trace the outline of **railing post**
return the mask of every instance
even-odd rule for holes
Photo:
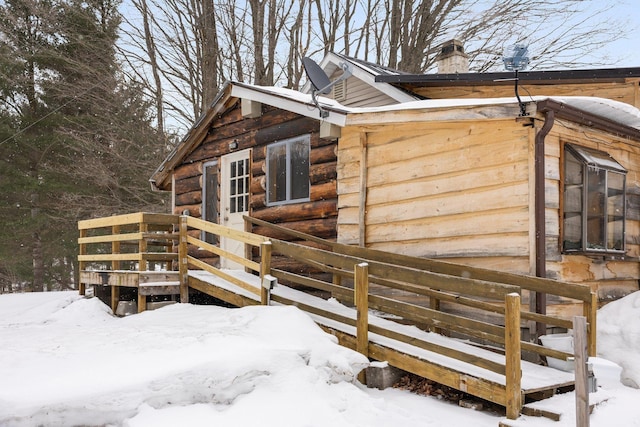
[[[588,354],[591,358],[597,356],[597,318],[598,300],[597,293],[592,291],[590,296],[591,296],[590,302],[583,302],[583,314],[586,318],[588,323],[587,332],[588,350]]]
[[[260,267],[260,273],[261,283],[266,275],[270,274],[271,269],[271,265],[272,245],[270,241],[266,241],[261,243],[260,248],[260,254],[261,258]],[[266,288],[265,286],[261,286],[261,305],[269,305],[270,293],[270,289]]]
[[[188,252],[187,233],[188,227],[187,223],[188,217],[183,215],[179,219],[179,237],[178,256],[179,270],[180,292],[180,303],[189,303],[188,275]]]
[[[144,235],[148,230],[148,224],[144,222],[144,214],[143,217],[143,221],[139,223],[139,231],[142,235],[138,245],[138,251],[140,255],[140,259],[138,269],[138,271],[148,271],[147,260],[144,255],[147,251],[147,241]]]
[[[441,307],[440,300],[433,295],[429,295],[429,303],[430,309],[434,310],[435,311],[440,311]],[[428,329],[430,331],[439,334],[443,333],[442,332],[441,328],[440,328],[433,326],[429,326]],[[434,291],[439,291],[439,289],[438,289]]]
[[[506,362],[505,366],[506,372],[506,414],[508,419],[518,419],[523,403],[521,385],[521,360],[520,301],[520,295],[516,293],[510,293],[505,298],[505,358]]]
[[[112,245],[111,252],[113,254],[119,254],[121,249],[121,246],[120,241],[113,241],[111,245]],[[111,264],[111,269],[115,271],[116,270],[120,270],[121,268],[121,262],[117,260],[112,260]],[[115,225],[113,226],[112,227],[112,232],[111,230],[112,235],[116,235],[120,233],[120,227],[119,225]]]
[[[357,311],[356,326],[356,351],[368,357],[369,352],[368,349],[369,342],[368,337],[368,290],[369,286],[368,267],[368,263],[361,263],[354,266],[354,299]],[[364,383],[366,380],[364,376],[364,370],[359,375],[359,380]]]
[[[590,422],[589,415],[589,395],[588,384],[587,361],[587,322],[585,317],[581,316],[575,316],[573,320],[575,366],[575,383],[576,427],[589,427]]]

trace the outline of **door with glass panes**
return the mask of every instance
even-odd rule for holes
[[[221,158],[220,215],[220,221],[221,225],[239,230],[244,230],[244,226],[243,215],[248,214],[249,192],[249,180],[250,176],[249,163],[250,149],[226,155]],[[236,240],[227,238],[221,237],[220,242],[221,249],[235,254],[244,258],[244,244]],[[242,269],[241,265],[223,257],[221,260],[221,268]]]

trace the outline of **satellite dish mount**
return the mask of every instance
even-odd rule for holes
[[[506,70],[515,72],[515,94],[520,107],[520,116],[527,116],[526,108],[526,104],[522,102],[518,92],[518,72],[526,69],[530,61],[528,55],[528,45],[518,43],[507,49],[503,58],[504,65]]]
[[[326,74],[318,64],[309,57],[303,57],[302,62],[309,81],[311,82],[312,88],[311,94],[313,103],[318,109],[320,114],[320,118],[324,119],[329,116],[329,111],[324,110],[320,105],[317,98],[317,94],[329,94],[334,85],[348,78],[352,75],[351,67],[345,62],[341,62],[339,65],[343,72],[339,78],[331,82]]]

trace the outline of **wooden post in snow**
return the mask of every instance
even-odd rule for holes
[[[369,286],[368,267],[368,263],[361,263],[354,266],[354,293],[355,291],[354,299],[357,311],[356,326],[356,351],[368,357],[368,290]],[[359,380],[363,383],[366,381],[364,375],[364,369],[359,375]]]
[[[510,293],[505,298],[505,347],[506,391],[506,414],[508,419],[518,419],[523,403],[521,384],[521,368],[520,315],[520,295],[516,293]]]
[[[262,281],[266,275],[270,274],[271,268],[271,263],[272,245],[270,241],[261,242],[260,249],[261,260],[260,265],[260,271],[261,285]],[[261,291],[261,305],[268,305],[270,297],[270,290],[263,285],[260,287]]]
[[[587,325],[586,318],[582,316],[575,316],[573,320],[574,351],[575,363],[575,385],[576,407],[576,427],[589,427],[589,395],[588,384],[587,361]]]
[[[588,325],[587,333],[588,351],[588,356],[595,357],[597,354],[597,347],[596,343],[597,333],[597,318],[598,300],[597,293],[592,291],[591,296],[589,303],[583,303],[584,310],[583,314],[586,318]]]
[[[188,278],[188,249],[187,236],[188,224],[187,226],[188,217],[182,214],[179,221],[179,238],[178,255],[179,271],[180,293],[180,303],[189,303]]]

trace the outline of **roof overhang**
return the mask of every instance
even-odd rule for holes
[[[347,111],[340,104],[330,99],[322,97],[318,97],[318,102],[321,109],[329,114],[325,117],[320,116],[320,111],[313,101],[311,96],[294,90],[281,88],[257,86],[234,82],[231,86],[231,96],[235,98],[246,99],[268,105],[273,106],[305,116],[340,126],[345,125]]]
[[[538,112],[554,111],[555,118],[567,120],[581,125],[610,133],[617,136],[640,142],[640,112],[633,107],[618,102],[606,100],[599,104],[594,102],[588,103],[587,98],[574,98],[569,97],[560,99],[548,98],[536,102],[536,108]]]
[[[335,101],[318,96],[318,106],[314,103],[311,96],[300,92],[281,88],[256,86],[237,82],[226,81],[208,110],[203,113],[181,141],[169,154],[149,179],[153,190],[167,191],[171,190],[171,173],[204,139],[209,131],[210,124],[221,114],[233,106],[238,99],[246,99],[279,108],[342,127],[345,125],[347,112]],[[328,114],[321,119],[319,107]]]

